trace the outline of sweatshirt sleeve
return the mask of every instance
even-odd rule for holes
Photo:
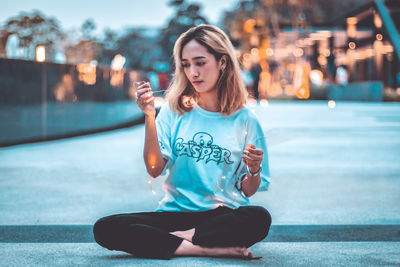
[[[260,185],[257,191],[267,191],[270,183],[271,175],[270,177],[269,163],[267,145],[265,136],[262,128],[258,120],[255,116],[250,116],[247,123],[245,132],[246,136],[246,144],[252,144],[258,148],[263,150],[263,159],[261,165],[262,169],[260,175],[261,180]],[[239,176],[240,178],[247,173],[247,169],[244,163]]]
[[[172,149],[171,130],[171,126],[172,112],[169,107],[167,101],[161,108],[156,118],[156,126],[157,136],[161,153],[164,159],[168,160],[167,161],[166,165],[162,173],[163,176],[166,171],[172,164]]]

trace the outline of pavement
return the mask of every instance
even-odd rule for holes
[[[260,119],[267,139],[272,179],[269,191],[258,193],[251,198],[252,204],[265,206],[270,212],[273,220],[270,235],[263,241],[249,249],[262,259],[250,261],[227,258],[201,258],[187,257],[168,260],[155,260],[135,258],[125,253],[103,249],[94,242],[91,233],[91,226],[100,217],[117,213],[154,210],[161,195],[162,177],[149,184],[142,157],[144,134],[143,125],[93,135],[40,143],[20,145],[0,149],[0,261],[2,266],[243,266],[400,266],[400,173],[400,103],[377,103],[337,102],[334,109],[329,108],[326,101],[304,102],[288,102],[270,101],[268,105],[255,105],[251,107]]]

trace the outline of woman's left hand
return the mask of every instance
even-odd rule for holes
[[[259,171],[261,163],[263,159],[263,150],[258,148],[251,144],[247,144],[249,145],[246,145],[246,148],[243,153],[242,158],[243,162],[248,166],[249,170],[253,173],[255,173]]]

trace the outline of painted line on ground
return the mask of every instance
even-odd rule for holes
[[[272,225],[268,236],[263,242],[367,242],[390,241],[400,241],[400,225]],[[88,243],[95,242],[92,233],[92,225],[0,225],[0,242],[7,243]]]

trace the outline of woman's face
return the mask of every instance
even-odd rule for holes
[[[221,67],[221,63],[217,62],[213,54],[209,53],[205,47],[201,45],[195,40],[192,40],[183,47],[182,54],[181,63],[184,70],[186,76],[191,83],[194,88],[199,94],[213,92],[217,92],[216,87],[217,80],[218,80]]]

